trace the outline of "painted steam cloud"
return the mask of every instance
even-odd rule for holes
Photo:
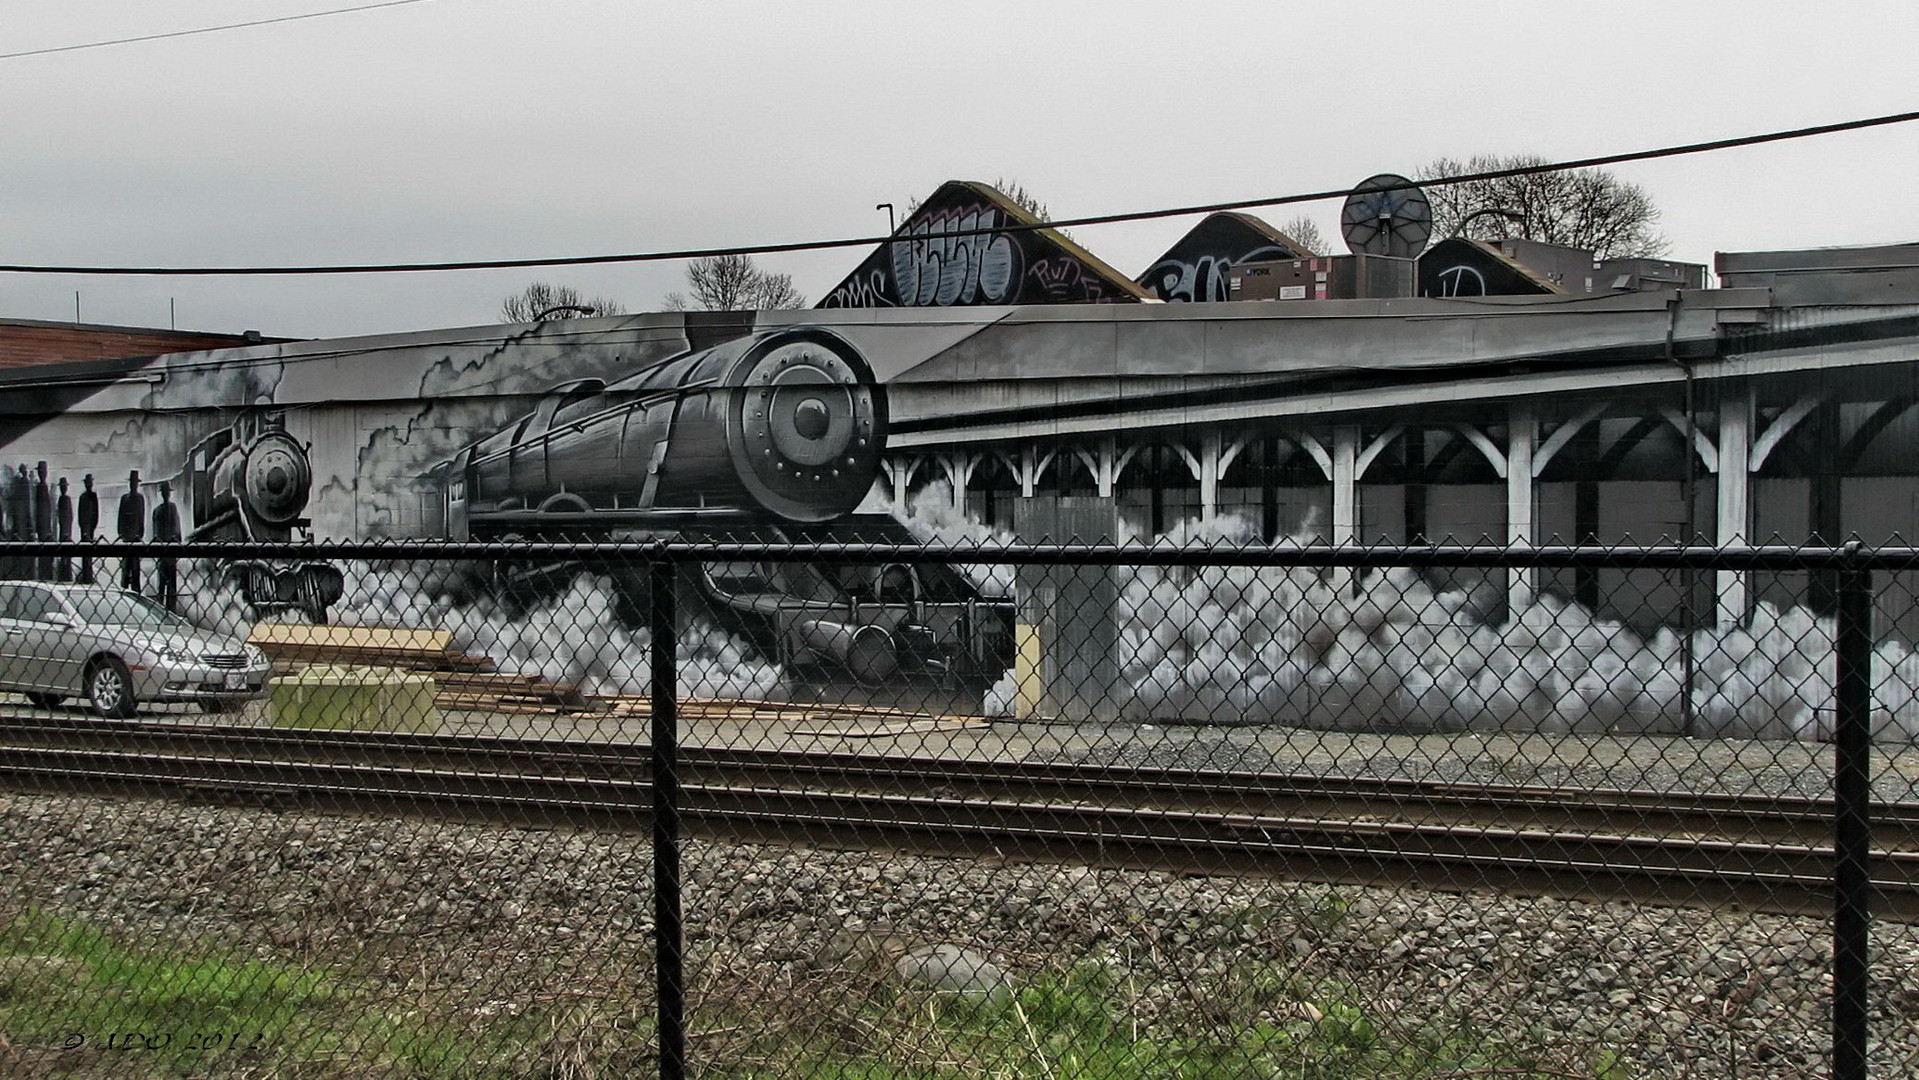
[[[1483,620],[1465,592],[1436,590],[1410,569],[1367,574],[1339,589],[1317,570],[1276,568],[1138,568],[1114,569],[1122,716],[1139,721],[1282,725],[1377,732],[1498,731],[1676,734],[1683,732],[1685,640],[1670,628],[1647,637],[1548,594],[1499,625]],[[588,693],[644,693],[648,684],[649,634],[621,623],[613,581],[585,572],[530,609],[511,608],[457,570],[356,563],[345,565],[349,592],[333,614],[336,622],[447,628],[461,649],[488,654],[502,669],[577,684]],[[1712,737],[1815,740],[1830,737],[1836,664],[1833,624],[1799,609],[1760,604],[1748,626],[1692,634],[1694,734]],[[785,694],[787,673],[726,632],[696,620],[680,632],[686,693],[774,699]],[[1874,649],[1874,732],[1880,739],[1919,740],[1919,654],[1890,639]],[[251,622],[244,601],[200,563],[182,566],[182,612],[201,624],[244,633]],[[990,543],[1009,539],[951,509],[951,498],[934,490],[896,514],[920,539]],[[1248,522],[1225,517],[1209,525],[1185,524],[1164,540],[1245,544],[1256,534]],[[1011,672],[985,698],[988,714],[1008,714],[1016,691]],[[988,593],[1011,591],[1007,568],[979,566],[969,572]]]
[[[1436,592],[1411,569],[1362,576],[1355,588],[1337,589],[1316,570],[1237,568],[1115,570],[1119,580],[1119,653],[1129,718],[1227,723],[1271,723],[1329,729],[1392,732],[1481,730],[1600,733],[1682,733],[1685,641],[1671,629],[1647,638],[1547,594],[1500,626],[1479,620],[1464,592]],[[1833,623],[1799,610],[1761,604],[1748,627],[1692,634],[1694,734],[1711,737],[1822,739],[1830,736],[1836,663]],[[1875,733],[1879,738],[1919,738],[1919,656],[1892,640],[1876,647],[1873,668]],[[1249,522],[1229,518],[1208,526],[1188,525],[1167,539],[1245,543],[1256,535]]]
[[[451,632],[455,649],[488,656],[501,671],[577,685],[587,695],[642,694],[648,692],[651,635],[645,628],[626,628],[617,615],[619,601],[613,580],[598,574],[578,573],[562,589],[528,609],[512,608],[474,583],[471,567],[438,564],[424,568],[399,564],[352,562],[341,565],[348,583],[346,596],[329,614],[334,624],[446,629]],[[776,698],[782,695],[784,674],[778,666],[757,658],[749,646],[697,618],[679,631],[681,692],[700,697]],[[182,568],[181,613],[198,624],[245,636],[254,622],[246,602],[231,585],[220,580],[209,563],[197,561]]]

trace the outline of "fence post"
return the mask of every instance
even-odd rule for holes
[[[652,796],[659,1077],[663,1080],[684,1080],[686,1063],[683,916],[679,841],[681,796],[678,773],[676,588],[678,566],[671,558],[659,557],[649,567],[651,723],[650,746],[650,779]]]
[[[1833,939],[1833,1075],[1836,1080],[1865,1080],[1867,1075],[1869,940],[1871,751],[1872,574],[1855,559],[1861,548],[1856,540],[1846,546],[1850,558],[1840,572],[1836,628],[1837,668],[1835,739],[1835,853]]]

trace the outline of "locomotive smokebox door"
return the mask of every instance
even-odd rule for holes
[[[864,499],[877,472],[885,425],[885,401],[864,358],[839,336],[820,330],[801,330],[766,338],[747,353],[729,374],[728,383],[737,386],[729,403],[728,448],[751,497],[778,516],[795,521],[826,521],[849,513]]]

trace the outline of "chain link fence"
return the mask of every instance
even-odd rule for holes
[[[1858,548],[1332,548],[1256,544],[1215,529],[1154,546],[923,546],[854,537],[813,545],[714,539],[616,545],[0,545],[0,1063],[21,1077],[514,1077],[1553,1078],[1907,1076],[1919,1068],[1919,663],[1914,551]]]

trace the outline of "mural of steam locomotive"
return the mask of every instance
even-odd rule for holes
[[[538,536],[608,536],[613,530],[835,519],[853,510],[866,495],[880,467],[886,428],[885,398],[864,358],[845,340],[826,330],[803,328],[743,339],[675,357],[611,384],[590,378],[555,387],[534,411],[463,451],[444,467],[445,521],[451,539],[491,539]]]
[[[302,514],[311,495],[312,473],[307,448],[287,432],[282,412],[248,412],[231,425],[204,438],[189,451],[180,474],[192,517],[185,538],[190,541],[290,541],[304,535],[312,522]],[[325,623],[328,609],[344,595],[344,577],[337,566],[318,560],[282,563],[259,560],[237,560],[225,564],[222,573],[259,615],[295,609],[316,623]]]
[[[553,388],[532,412],[465,449],[434,471],[443,493],[445,532],[451,539],[594,539],[658,535],[800,542],[906,539],[906,531],[888,517],[852,516],[879,474],[887,427],[886,397],[865,358],[845,339],[824,329],[793,327],[679,355],[618,381],[581,380]],[[903,673],[972,681],[996,679],[1012,661],[1013,621],[1009,599],[983,596],[965,578],[945,567],[908,565],[768,564],[709,563],[697,576],[702,606],[784,665],[875,686]],[[539,576],[538,568],[519,568],[521,580]]]

